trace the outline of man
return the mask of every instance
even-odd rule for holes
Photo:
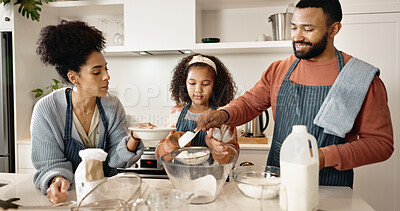
[[[320,167],[320,185],[348,186],[352,188],[354,174],[352,169],[359,166],[383,161],[389,158],[393,151],[393,132],[389,109],[387,103],[387,94],[383,83],[380,79],[378,69],[343,52],[337,51],[334,45],[334,38],[341,28],[342,10],[338,0],[302,0],[296,5],[291,22],[291,31],[294,54],[283,60],[274,62],[263,74],[261,78],[252,89],[226,106],[216,111],[207,111],[197,121],[198,126],[196,130],[204,130],[224,124],[231,126],[241,125],[251,120],[268,108],[272,107],[275,123],[272,143],[268,158],[267,165],[279,166],[279,154],[281,145],[292,129],[292,125],[306,125],[309,133],[315,136],[318,142]]]

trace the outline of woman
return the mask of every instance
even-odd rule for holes
[[[51,203],[56,204],[66,201],[68,194],[68,190],[73,181],[75,171],[81,160],[78,154],[80,150],[87,148],[101,148],[109,154],[103,166],[105,176],[111,176],[117,173],[116,167],[128,167],[135,163],[142,155],[144,146],[140,139],[128,134],[126,130],[126,121],[124,108],[117,97],[108,93],[109,75],[106,61],[101,52],[105,46],[105,39],[101,32],[93,27],[89,27],[86,23],[78,21],[68,22],[64,20],[61,24],[54,26],[46,26],[41,31],[37,51],[43,63],[54,66],[59,75],[66,81],[74,85],[74,89],[66,88],[57,90],[44,97],[36,103],[32,116],[31,128],[32,146],[32,162],[37,171],[34,177],[34,183],[49,199]]]

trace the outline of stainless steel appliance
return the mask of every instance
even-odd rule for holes
[[[156,159],[155,151],[155,147],[146,147],[145,146],[144,153],[138,161],[130,167],[128,168],[118,168],[119,172],[123,172],[130,171],[137,173],[142,177],[145,178],[163,178],[167,179],[168,177],[161,163],[161,162]]]
[[[292,16],[293,13],[278,13],[270,16],[268,20],[272,23],[272,30],[273,40],[290,40],[291,38],[291,25],[290,23]]]
[[[245,125],[245,136],[248,137],[264,137],[263,131],[267,128],[269,121],[269,115],[267,110],[265,110],[264,113],[263,113],[252,120]],[[264,121],[263,115],[265,112],[265,124],[263,123]]]
[[[0,75],[0,172],[6,172],[15,173],[15,152],[14,129],[14,118],[13,95],[13,62],[12,39],[12,32],[0,32],[1,39],[0,44],[0,66],[1,70]]]

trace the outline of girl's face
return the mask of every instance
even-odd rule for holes
[[[88,57],[85,64],[82,66],[79,75],[74,73],[77,79],[76,85],[78,90],[86,96],[89,97],[95,96],[96,97],[102,97],[106,95],[108,91],[108,86],[110,77],[108,71],[107,64],[104,57],[101,53],[97,51],[93,51]]]
[[[212,92],[214,85],[214,80],[213,75],[209,70],[209,68],[205,67],[191,67],[189,70],[188,75],[186,81],[187,90],[190,97],[193,105],[201,105],[208,106],[209,104],[209,99],[212,93]]]

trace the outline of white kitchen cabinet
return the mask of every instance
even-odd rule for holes
[[[0,31],[12,31],[13,29],[14,23],[13,10],[12,3],[10,3],[4,6],[1,3],[0,8]]]
[[[208,54],[255,53],[271,53],[292,52],[291,41],[271,41],[255,42],[262,33],[272,38],[272,27],[268,20],[269,16],[276,13],[283,13],[292,1],[288,0],[279,1],[275,0],[262,1],[258,0],[238,0],[234,1],[220,0],[150,0],[146,1],[138,0],[87,0],[85,1],[62,1],[52,2],[45,6],[52,8],[50,12],[61,17],[65,16],[79,18],[97,15],[109,16],[116,15],[123,17],[125,38],[125,45],[108,47],[105,51],[108,56],[137,56],[140,51],[158,51],[158,54],[166,51],[177,50],[192,50],[196,52]],[[357,0],[342,0],[343,14],[357,14],[383,12],[395,12],[400,11],[400,2],[394,2],[390,0],[383,0],[378,2],[374,0],[361,1]],[[221,39],[221,43],[202,43],[201,39],[207,37],[217,37]],[[98,28],[103,29],[97,23]],[[115,33],[111,32],[111,36]]]
[[[195,42],[195,0],[145,0],[129,0],[125,2],[124,8],[125,36],[130,39],[126,39],[126,48],[136,51],[156,51],[193,49]]]
[[[32,173],[36,172],[36,171],[32,164],[31,157],[31,144],[30,140],[26,141],[21,141],[17,143],[17,173]]]

